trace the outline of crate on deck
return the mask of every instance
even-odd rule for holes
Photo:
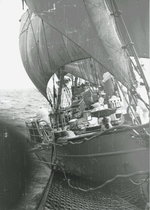
[[[26,125],[29,131],[31,142],[32,143],[34,144],[39,143],[43,143],[41,142],[47,143],[51,140],[52,134],[50,127],[48,126],[46,122],[42,121],[38,122],[37,120],[33,119],[26,121]]]

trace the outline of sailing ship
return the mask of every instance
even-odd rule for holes
[[[126,0],[127,1],[115,0],[68,0],[25,0],[26,3],[29,8],[25,14],[21,17],[20,44],[20,50],[23,63],[27,73],[40,92],[48,99],[47,92],[47,85],[49,80],[55,74],[71,74],[75,77],[81,78],[98,87],[104,73],[109,72],[119,84],[123,85],[128,91],[131,97],[136,98],[143,101],[136,91],[136,81],[135,72],[140,75],[148,93],[149,93],[149,87],[136,53],[143,57],[149,57],[148,46],[148,1]],[[115,126],[102,132],[100,126],[95,129],[85,129],[83,133],[79,133],[74,136],[67,136],[67,132],[64,127],[60,128],[63,125],[56,126],[53,135],[54,139],[50,142],[53,147],[58,168],[68,173],[83,177],[103,185],[103,184],[119,177],[132,178],[135,176],[147,180],[147,176],[149,172],[149,159],[148,155],[149,147],[149,124],[142,125],[137,123],[134,125],[127,125],[123,124]],[[57,99],[57,106],[53,107],[57,117],[61,115],[60,106],[61,99]],[[101,110],[93,113],[104,117],[113,113],[107,109],[105,113]],[[124,13],[119,12],[118,5]],[[135,45],[132,44],[130,33]],[[135,10],[139,14],[134,16]],[[134,57],[134,63],[130,56]],[[145,103],[148,109],[149,105]],[[127,29],[125,23],[127,24]]]

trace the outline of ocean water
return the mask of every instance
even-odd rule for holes
[[[49,106],[47,101],[36,89],[16,90],[4,90],[0,89],[0,130],[7,124],[12,125],[13,131],[10,138],[9,132],[5,143],[0,138],[0,196],[0,210],[8,209],[23,210],[33,210],[39,201],[39,199],[47,182],[49,173],[47,168],[39,163],[35,162],[34,163],[35,157],[31,156],[27,153],[25,141],[24,137],[28,138],[29,134],[28,130],[25,125],[25,121],[31,117],[36,115],[36,113],[41,106],[48,108]],[[5,189],[10,189],[3,193],[3,186],[6,186]],[[25,182],[25,187],[21,188],[17,186],[22,186]],[[17,134],[19,133],[22,134],[21,136]],[[25,165],[23,164],[25,161]],[[26,194],[25,196],[24,191]]]
[[[0,120],[3,120],[10,123],[17,125],[25,125],[25,121],[34,116],[35,116],[38,110],[41,106],[47,108],[49,108],[49,105],[47,101],[43,95],[36,89],[29,89],[9,90],[2,90],[1,88],[0,93]]]

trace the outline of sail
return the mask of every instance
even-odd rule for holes
[[[74,75],[74,76],[82,78],[94,84],[99,84],[102,75],[105,71],[103,66],[91,59],[86,59],[90,56],[69,40],[65,39],[62,34],[58,33],[55,29],[51,28],[45,23],[37,16],[28,11],[22,16],[21,20],[20,37],[19,36],[20,51],[23,63],[27,73],[33,82],[43,95],[46,97],[46,90],[47,84],[51,76],[59,70],[60,68],[66,72]],[[67,47],[66,49],[65,41],[67,41]],[[72,63],[73,61],[77,61],[80,60],[79,62]],[[65,69],[60,67],[65,66]]]
[[[103,75],[106,71],[100,64],[96,62],[92,59],[91,58],[89,59],[85,59],[81,61],[76,62],[66,65],[64,71],[65,69],[65,72],[69,73],[77,77],[81,78],[94,84],[95,85],[100,86],[103,79]]]
[[[63,1],[42,1],[42,5],[38,0],[37,5],[39,7],[38,13],[39,17],[32,14],[32,17],[29,21],[28,30],[25,34],[21,32],[20,41],[25,35],[28,43],[28,56],[31,61],[30,67],[34,63],[32,72],[36,77],[41,76],[38,72],[36,76],[36,71],[45,72],[45,78],[49,77],[53,73],[61,67],[70,63],[90,57],[95,61],[100,64],[105,71],[109,71],[113,75],[124,85],[129,88],[131,87],[130,67],[128,58],[126,52],[123,48],[117,33],[114,20],[104,0],[96,0],[100,3],[99,7],[95,6],[86,0],[86,5],[81,1],[74,0],[70,1],[65,0]],[[45,14],[48,19],[45,23]],[[43,4],[42,12],[39,12]],[[36,59],[34,58],[34,54],[36,54]],[[39,68],[43,68],[43,70],[38,70]],[[42,15],[42,19],[38,18]],[[38,65],[38,67],[34,66]]]
[[[51,26],[67,37],[83,49],[92,57],[100,63],[104,65],[112,74],[116,74],[117,79],[120,80],[127,85],[130,81],[130,78],[128,78],[129,72],[128,62],[121,44],[118,39],[114,26],[113,18],[105,5],[105,1],[101,1],[101,7],[95,7],[96,12],[98,12],[97,18],[99,21],[99,13],[102,17],[100,18],[102,19],[101,23],[97,21],[97,23],[93,22],[92,18],[89,18],[89,13],[87,12],[87,8],[82,1],[73,0],[75,1],[59,1],[55,4],[52,2],[49,6],[49,0],[45,6],[46,1],[42,2],[44,7],[42,10],[41,15],[43,20],[46,15],[47,20],[46,22]],[[101,30],[99,35],[95,26],[96,24],[98,24]],[[106,28],[101,28],[102,20],[105,27]],[[102,31],[102,35],[100,38],[99,36]],[[103,14],[106,14],[104,19]],[[113,44],[111,43],[113,40]],[[117,61],[117,63],[113,63]],[[37,4],[38,7],[38,1]]]
[[[130,35],[134,43],[139,56],[142,57],[150,57],[149,46],[149,0],[116,0],[116,2],[118,6],[119,7]],[[62,22],[61,18],[64,18],[62,13],[70,13],[72,16],[71,20],[73,18],[75,23],[78,17],[79,20],[84,12],[83,11],[84,7],[83,2],[87,2],[86,1],[78,0],[79,1],[71,0],[67,0],[63,1],[57,0],[26,0],[26,2],[29,8],[34,12],[44,19],[44,21],[49,22],[50,17],[54,14],[56,14],[56,11],[60,5],[63,11],[64,12],[59,9],[60,14],[58,19]],[[107,0],[105,1],[109,4],[109,8],[112,10],[112,14],[113,12],[112,4],[113,0]],[[90,1],[98,7],[100,3],[95,3],[95,1]],[[67,19],[65,24],[69,23]],[[78,10],[78,12],[75,11]]]
[[[150,10],[149,0],[115,0],[117,4],[123,18],[128,30],[132,40],[135,46],[137,53],[139,57],[144,57],[148,58],[150,57],[149,40],[150,35],[149,30],[150,26],[149,19],[149,8]],[[125,32],[123,30],[122,25],[119,21],[119,17],[116,16],[115,20],[116,19],[118,26],[122,31],[122,35],[124,40],[126,40]],[[109,5],[112,12],[112,13],[116,12],[115,8],[113,6],[113,1],[111,0],[107,0],[107,2]],[[129,44],[127,41],[126,44]]]
[[[34,84],[42,94],[46,97],[46,92],[45,92],[48,80],[50,75],[44,73],[42,67],[39,57],[38,51],[36,47],[35,48],[36,42],[37,40],[35,36],[33,36],[33,31],[30,22],[31,14],[28,12],[27,12],[22,16],[21,21],[21,25],[19,41],[20,52],[23,63],[23,64],[28,75]],[[30,31],[29,29],[30,27]]]

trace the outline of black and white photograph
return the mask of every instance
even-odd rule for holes
[[[0,62],[1,66],[0,87],[0,210],[150,210],[150,129],[150,0],[15,0],[11,1],[5,0],[0,0],[1,31],[0,36]]]

